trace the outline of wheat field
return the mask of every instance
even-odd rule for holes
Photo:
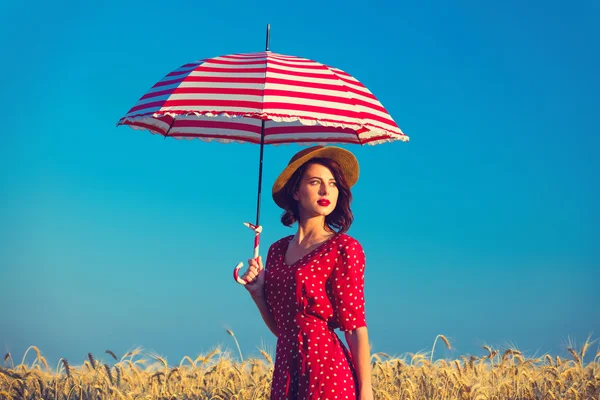
[[[217,347],[211,352],[194,357],[184,356],[177,365],[169,365],[165,359],[157,354],[137,348],[119,357],[114,352],[107,350],[112,366],[97,360],[90,352],[81,366],[71,366],[67,360],[61,358],[55,368],[51,367],[36,346],[30,346],[17,366],[10,352],[4,356],[4,367],[0,367],[0,400],[9,399],[228,399],[248,400],[268,399],[274,360],[266,350],[259,349],[261,357],[243,359],[240,351],[239,358]],[[450,350],[451,344],[443,334],[435,338],[431,352],[411,354],[402,358],[393,358],[382,352],[372,354],[372,380],[375,399],[583,399],[600,399],[600,351],[596,353],[592,361],[585,365],[583,360],[592,343],[588,338],[581,348],[568,347],[569,358],[547,355],[536,358],[527,358],[519,350],[512,348],[502,350],[483,345],[486,354],[482,356],[462,356],[453,360],[440,359],[432,362],[436,344],[439,338]],[[30,365],[24,364],[29,351],[34,351],[35,358]],[[235,335],[228,330],[230,334],[239,348]]]

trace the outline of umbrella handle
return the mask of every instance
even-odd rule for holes
[[[249,228],[255,232],[254,247],[254,253],[253,258],[255,259],[258,257],[259,251],[260,234],[262,231],[262,226],[257,226],[248,222],[245,222],[244,225]],[[243,262],[238,263],[233,272],[234,280],[240,284],[245,285],[247,282],[239,277],[239,269],[243,266]]]

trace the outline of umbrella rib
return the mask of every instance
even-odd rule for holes
[[[170,131],[174,124],[176,117],[175,115],[173,118],[173,120],[170,125],[164,137],[165,139],[167,138]]]
[[[348,95],[351,101],[356,99],[352,96],[352,94],[347,88],[344,81],[341,78],[340,80],[339,76],[327,65],[320,64],[326,67],[335,77],[338,82],[340,82],[345,91]],[[359,134],[356,129],[353,129],[356,135],[358,142],[361,146],[365,146],[361,139]],[[354,101],[351,103],[356,107],[357,107],[357,103],[356,105]],[[360,126],[363,127],[365,126]]]

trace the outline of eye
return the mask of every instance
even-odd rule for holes
[[[331,182],[329,183],[333,186],[336,186],[337,184],[337,182]]]

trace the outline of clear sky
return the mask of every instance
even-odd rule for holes
[[[430,350],[437,333],[447,335],[455,350],[436,350],[436,357],[485,354],[484,344],[503,349],[513,344],[527,355],[565,354],[569,337],[579,345],[589,336],[600,338],[600,201],[599,176],[600,8],[598,1],[510,1],[500,2],[461,1],[451,2],[214,2],[32,2],[4,1],[0,4],[0,107],[3,121],[0,154],[0,345],[20,360],[27,346],[36,344],[51,363],[63,357],[79,365],[90,351],[98,358],[107,348],[120,355],[137,345],[157,352],[176,365],[184,355],[196,355],[220,344],[238,353],[224,329],[233,329],[245,355],[258,354],[258,345],[274,351],[275,341],[247,293],[230,275],[234,266],[252,255],[252,234],[241,222],[255,220],[259,146],[181,141],[114,125],[156,81],[185,63],[213,56],[264,50],[266,24],[271,23],[271,51],[315,60],[345,70],[364,83],[379,99],[411,141],[369,146],[345,146],[359,158],[362,175],[353,190],[355,222],[348,233],[360,241],[366,253],[366,310],[372,349],[394,355]],[[265,148],[261,254],[277,239],[295,232],[279,223],[280,211],[270,197],[271,184],[292,155],[303,147],[290,145]]]

